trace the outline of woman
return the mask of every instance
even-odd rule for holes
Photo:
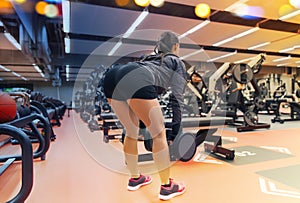
[[[140,174],[138,167],[138,154],[137,143],[139,128],[139,119],[143,122],[149,131],[153,141],[153,145],[152,149],[154,161],[158,169],[161,181],[161,185],[159,198],[163,200],[167,200],[185,192],[185,185],[174,182],[170,177],[170,160],[163,115],[157,97],[166,89],[171,88],[172,92],[172,107],[173,111],[172,126],[174,136],[179,132],[181,120],[181,109],[183,102],[183,95],[186,83],[186,73],[184,63],[178,58],[179,50],[179,41],[176,35],[171,32],[164,32],[160,37],[154,50],[155,54],[145,57],[142,61],[134,62],[130,62],[124,65],[115,66],[107,72],[104,81],[104,92],[116,115],[126,130],[126,134],[124,142],[124,150],[125,158],[131,177],[128,184],[128,190],[136,190],[143,186],[152,182],[152,177]]]

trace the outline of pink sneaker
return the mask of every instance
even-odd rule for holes
[[[151,176],[148,176],[140,175],[139,179],[130,178],[129,181],[127,188],[128,190],[133,191],[137,190],[142,186],[150,184],[152,181],[152,180]]]
[[[161,186],[159,197],[159,199],[164,200],[168,200],[176,196],[183,194],[185,192],[185,188],[184,184],[180,183],[175,183],[170,177],[170,186],[168,187]]]

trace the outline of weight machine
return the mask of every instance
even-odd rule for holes
[[[211,111],[211,114],[218,116],[225,116],[232,117],[235,121],[231,124],[237,127],[237,131],[239,132],[252,130],[257,129],[266,128],[270,128],[270,125],[265,123],[258,123],[258,111],[263,108],[265,104],[264,100],[260,96],[260,90],[254,77],[254,74],[257,74],[261,69],[261,65],[265,59],[265,54],[260,54],[250,60],[248,63],[236,64],[232,64],[228,62],[224,63],[209,79],[208,92],[208,97],[215,101],[217,97],[223,97],[224,102]],[[251,100],[246,99],[242,92],[243,86],[247,84],[251,84],[254,90],[253,99]],[[225,94],[219,94],[216,90],[216,86],[219,80],[226,83]],[[240,110],[243,114],[243,121],[238,120],[237,110]]]
[[[295,121],[300,120],[300,105],[298,101],[297,101],[300,96],[300,89],[295,90],[296,83],[300,88],[300,81],[296,80],[295,76],[292,79],[292,92],[296,94],[294,95],[286,95],[286,92],[285,83],[278,87],[274,93],[272,103],[273,101],[273,108],[275,113],[275,117],[271,119],[272,124],[273,123],[278,122],[282,124],[286,121]],[[282,103],[287,103],[290,108],[289,118],[283,118],[281,117],[280,108]]]
[[[191,91],[196,97],[198,111],[197,113],[202,117],[207,115],[207,114],[210,110],[212,106],[212,101],[209,100],[208,95],[207,93],[208,89],[203,77],[196,71],[196,67],[194,66],[193,66],[189,68],[187,72],[190,77],[188,81],[187,79],[187,86]]]

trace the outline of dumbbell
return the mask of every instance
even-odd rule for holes
[[[88,121],[88,126],[91,131],[91,132],[100,130],[100,126],[98,122],[95,120],[93,119]]]

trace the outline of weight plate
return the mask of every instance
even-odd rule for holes
[[[152,151],[152,147],[153,141],[151,136],[148,130],[146,130],[144,134],[144,146],[147,151]]]
[[[244,115],[244,120],[246,124],[250,126],[254,126],[258,124],[258,117],[256,113],[252,111],[247,111]]]
[[[90,130],[94,131],[95,130],[99,130],[100,128],[100,126],[96,120],[90,120],[88,123],[88,128],[89,126]]]
[[[181,161],[186,162],[192,159],[196,152],[196,146],[195,139],[195,135],[191,133],[184,133],[178,136],[178,140],[173,144],[175,144],[174,148],[176,153],[176,157]]]
[[[243,84],[247,84],[249,82],[253,79],[253,72],[250,66],[246,64],[236,64],[233,70],[233,76],[235,80],[239,83]]]
[[[263,109],[265,105],[265,103],[264,99],[260,98],[261,97],[256,97],[254,100],[255,106],[259,109]]]

